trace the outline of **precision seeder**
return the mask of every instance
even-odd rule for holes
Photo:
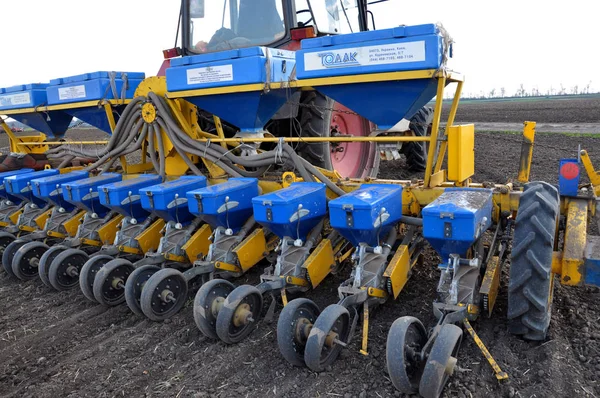
[[[332,364],[360,329],[361,353],[367,356],[371,310],[409,289],[413,267],[420,267],[427,244],[439,254],[437,298],[432,305],[438,323],[429,329],[409,313],[394,322],[387,337],[387,366],[392,384],[403,393],[438,398],[454,370],[465,329],[484,353],[499,381],[507,378],[470,325],[482,315],[492,316],[503,268],[509,259],[508,331],[529,340],[544,340],[549,327],[555,274],[564,285],[600,284],[600,237],[587,236],[587,224],[599,212],[600,178],[584,150],[578,159],[561,160],[558,187],[542,182],[528,182],[536,123],[526,122],[518,183],[473,184],[475,126],[453,123],[465,78],[447,68],[453,42],[442,26],[430,24],[369,31],[367,1],[357,1],[357,33],[340,34],[352,8],[334,0],[309,1],[309,9],[297,9],[292,1],[279,2],[274,0],[216,2],[182,1],[182,49],[167,51],[164,76],[148,77],[134,72],[97,72],[0,90],[0,112],[40,132],[38,136],[16,137],[2,120],[0,124],[10,137],[12,152],[43,154],[58,167],[40,171],[25,169],[1,173],[0,234],[3,267],[9,275],[28,280],[37,276],[59,291],[79,285],[86,298],[108,307],[125,303],[136,314],[158,322],[181,312],[192,293],[194,321],[204,335],[234,345],[249,335],[263,316],[270,320],[280,299],[284,306],[277,323],[277,342],[282,355],[289,363],[319,372]],[[344,263],[351,266],[338,290],[339,299],[322,310],[312,301],[301,297],[288,302],[287,295],[315,289]],[[401,153],[422,177],[411,181],[375,179],[380,158],[398,158]],[[111,135],[107,142],[58,141],[74,116]],[[263,267],[259,284],[236,286],[236,279],[256,267]],[[444,92],[448,85],[456,86],[445,128],[441,122]],[[221,22],[216,33],[204,36],[215,19]],[[582,165],[591,183],[580,184]],[[273,15],[259,24],[253,16]],[[87,159],[82,166],[73,166],[74,159]]]

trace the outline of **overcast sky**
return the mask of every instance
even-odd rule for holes
[[[391,0],[387,3],[372,6],[378,29],[400,25],[442,22],[455,41],[453,68],[465,74],[467,79],[465,93],[477,93],[505,87],[507,95],[515,92],[522,82],[527,90],[537,87],[544,94],[551,86],[557,91],[562,83],[568,92],[575,84],[581,88],[591,81],[593,89],[600,89],[600,83],[594,76],[599,61],[597,19],[600,8],[597,0],[554,1],[550,0],[457,1],[439,0],[417,1]],[[2,0],[0,38],[1,60],[0,87],[37,82],[46,82],[50,79],[100,70],[141,71],[153,76],[160,67],[163,49],[173,47],[179,9],[179,0]]]

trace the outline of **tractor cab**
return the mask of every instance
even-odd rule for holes
[[[219,0],[215,1],[195,0],[184,0],[182,29],[184,53],[189,55],[259,46],[296,49],[292,43],[303,38],[333,34],[351,33],[366,30],[366,1],[360,0]]]

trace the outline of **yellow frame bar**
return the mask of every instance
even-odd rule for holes
[[[105,100],[97,101],[97,100],[74,103],[56,105],[46,106],[42,106],[26,108],[7,110],[0,111],[2,115],[10,115],[27,113],[44,112],[59,110],[72,109],[76,109],[90,107],[103,107],[113,105],[125,105],[129,104],[132,100],[127,99],[125,100]],[[112,116],[112,109],[110,113]]]

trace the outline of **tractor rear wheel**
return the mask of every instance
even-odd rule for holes
[[[404,142],[400,151],[406,158],[406,163],[409,170],[419,172],[425,171],[427,162],[428,150],[425,142]],[[433,116],[433,108],[425,107],[419,110],[410,120],[409,129],[417,136],[425,136],[429,135],[429,130]]]
[[[545,340],[550,321],[553,286],[552,261],[559,211],[559,195],[557,189],[548,183],[540,182],[533,182],[526,185],[520,199],[516,221],[511,259],[508,299],[508,328],[511,333],[520,335],[529,340]]]
[[[333,135],[343,135],[368,136],[371,131],[370,123],[365,119],[351,112],[342,105],[315,91],[311,91],[303,94],[301,98],[301,104],[298,115],[300,126],[300,137],[329,137]],[[379,156],[377,152],[375,143],[360,142],[350,143],[300,143],[297,148],[299,155],[314,165],[329,170],[336,170],[344,177],[354,177],[358,178],[371,177],[376,177],[379,169]]]

